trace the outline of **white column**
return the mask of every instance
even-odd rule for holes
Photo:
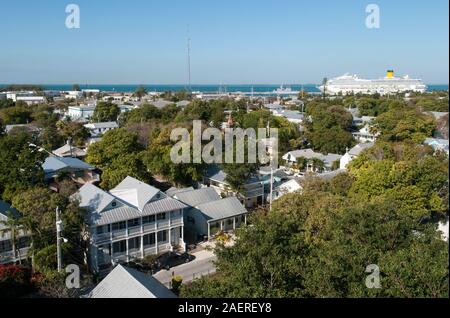
[[[208,241],[211,236],[210,231],[210,223],[207,223],[208,229]]]
[[[244,215],[244,220],[245,226],[247,223],[247,217],[248,216]]]
[[[236,217],[233,217],[233,230],[236,230]]]
[[[158,233],[156,230],[155,235],[155,246],[156,254],[158,254]]]
[[[141,241],[141,246],[140,244],[141,252],[141,257],[144,258],[144,238],[143,240],[144,234],[143,236],[144,232],[143,219],[141,216],[140,220],[141,232],[141,237],[140,235]]]

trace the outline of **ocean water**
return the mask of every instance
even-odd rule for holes
[[[248,93],[252,91],[256,94],[259,93],[265,93],[272,92],[280,88],[280,84],[267,85],[263,84],[249,85],[191,85],[191,91],[199,91],[205,93],[228,92],[244,92]],[[138,86],[144,86],[148,92],[158,92],[171,91],[175,92],[179,91],[183,91],[187,89],[186,85],[139,85],[123,84],[117,85],[113,84],[105,85],[80,85],[80,89],[99,89],[100,91],[113,92],[134,92]],[[319,84],[293,84],[291,85],[284,85],[285,88],[289,87],[294,91],[299,91],[303,88],[307,92],[314,93],[318,93],[320,92],[318,88]],[[72,84],[61,84],[57,85],[41,85],[46,90],[67,91],[72,89]],[[428,85],[428,91],[443,90],[448,90],[450,85]],[[6,84],[0,84],[0,89],[8,85]]]

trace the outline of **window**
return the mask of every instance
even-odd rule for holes
[[[166,213],[161,213],[157,215],[157,220],[165,220],[166,218]]]
[[[98,235],[100,235],[104,233],[103,228],[103,226],[98,226],[96,229],[97,236]]]
[[[144,246],[151,246],[155,245],[155,233],[150,233],[152,234],[145,235],[143,238],[144,242]]]
[[[228,219],[227,222],[228,225],[233,225],[233,219]]]
[[[104,233],[109,233],[111,228],[111,226],[109,223],[108,225],[100,226],[99,225],[96,229],[97,235],[106,234]]]
[[[124,239],[123,241],[115,242],[113,244],[113,253],[125,253],[126,251],[126,242]]]
[[[112,227],[113,231],[122,230],[126,228],[126,222],[124,221],[120,222],[119,222],[112,224]]]
[[[152,215],[148,216],[144,216],[143,218],[143,222],[142,220],[143,224],[145,224],[154,223],[155,221],[155,215]]]
[[[137,218],[138,219],[128,220],[128,225],[129,229],[131,227],[135,227],[140,225],[140,220]]]
[[[140,248],[141,238],[139,237],[135,237],[137,238],[133,238],[129,239],[128,245],[129,243],[129,249],[138,249]]]
[[[111,207],[116,207],[117,206],[117,202],[113,201],[111,205],[113,206]]]
[[[158,242],[166,242],[167,240],[167,230],[163,231],[158,232]]]
[[[7,252],[12,250],[11,242],[8,240],[4,240],[6,241],[0,241],[0,252]]]

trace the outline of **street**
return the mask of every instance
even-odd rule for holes
[[[215,267],[213,262],[216,258],[214,254],[210,251],[203,250],[192,254],[197,258],[191,262],[174,267],[169,270],[162,270],[157,273],[153,276],[162,283],[168,287],[171,282],[172,278],[172,274],[181,276],[183,279],[183,283],[192,281],[194,279],[202,276],[211,274],[215,272]]]

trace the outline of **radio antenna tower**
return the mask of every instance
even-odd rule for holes
[[[188,61],[187,59],[188,65],[188,87],[190,93],[192,91],[191,86],[191,52],[190,54],[191,48],[191,42],[189,26],[188,24],[187,43],[187,55]]]

